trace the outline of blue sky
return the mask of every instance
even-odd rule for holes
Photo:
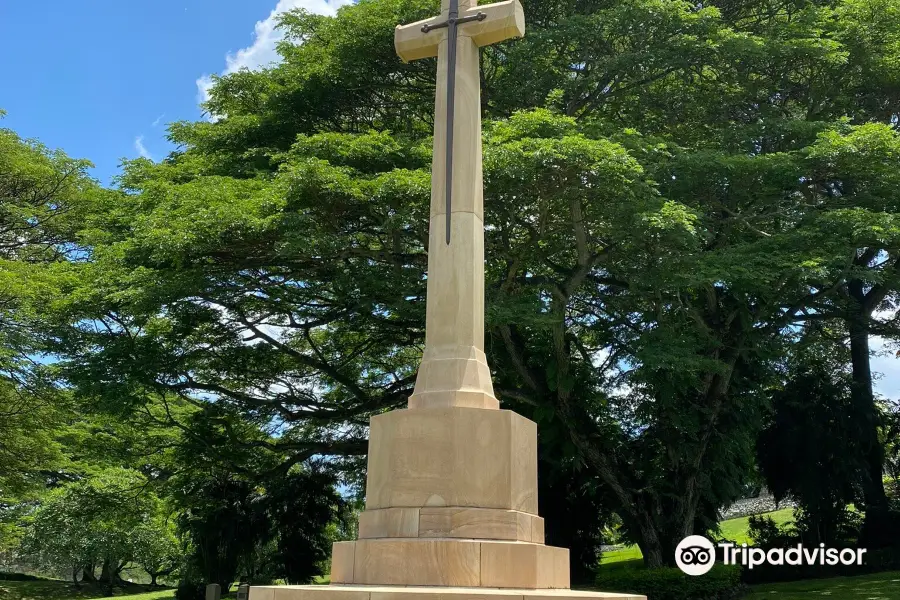
[[[133,158],[143,154],[155,159],[163,158],[170,148],[164,137],[166,122],[202,119],[198,104],[208,75],[246,68],[259,68],[275,59],[274,46],[278,33],[273,28],[276,12],[300,6],[317,13],[330,14],[348,0],[52,0],[48,3],[20,0],[0,0],[0,64],[3,68],[0,107],[9,113],[0,126],[13,129],[23,137],[35,138],[74,157],[87,158],[97,165],[92,174],[106,184],[117,173],[121,158]]]
[[[0,107],[9,113],[0,125],[29,138],[37,138],[49,146],[65,150],[70,156],[89,159],[96,164],[93,175],[107,185],[118,171],[120,160],[144,155],[158,161],[171,149],[164,136],[167,122],[204,118],[198,105],[208,84],[208,75],[264,66],[277,58],[274,48],[279,33],[273,28],[278,13],[299,6],[319,14],[330,14],[351,0],[52,0],[48,4],[25,0],[0,0],[0,61],[3,86],[0,90]],[[892,351],[873,358],[873,368],[883,375],[876,385],[881,393],[900,399],[900,362]],[[873,349],[883,349],[883,341],[874,339]]]

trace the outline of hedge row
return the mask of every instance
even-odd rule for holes
[[[740,597],[746,589],[741,579],[741,567],[717,565],[705,576],[693,577],[686,575],[676,568],[646,569],[639,568],[601,569],[596,581],[597,587],[603,591],[639,594],[648,596],[648,600],[729,600]]]

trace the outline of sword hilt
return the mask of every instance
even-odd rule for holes
[[[453,24],[459,25],[471,22],[477,21],[481,22],[487,19],[487,13],[480,12],[475,15],[461,18],[452,17],[442,23],[434,25],[430,24],[426,24],[422,26],[421,31],[426,34],[437,29],[447,28]]]

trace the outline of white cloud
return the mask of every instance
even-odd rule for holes
[[[144,145],[144,135],[140,135],[135,138],[134,145],[135,150],[137,151],[140,157],[148,159],[153,161],[153,157]]]
[[[251,45],[226,56],[226,68],[220,74],[225,75],[245,69],[256,70],[267,66],[279,59],[276,49],[276,43],[282,39],[282,32],[276,28],[278,16],[282,13],[297,8],[303,8],[314,14],[334,15],[341,6],[351,4],[353,0],[278,0],[277,4],[266,19],[257,22],[255,26],[254,40]],[[204,75],[195,81],[198,88],[198,102],[203,102],[209,98],[209,91],[213,84],[212,76]]]
[[[164,117],[165,117],[165,113],[164,113],[160,115],[152,122],[152,127],[158,127]]]
[[[896,345],[890,343],[878,336],[873,336],[869,343],[874,354],[871,360],[871,370],[877,374],[874,384],[876,391],[887,398],[896,400],[900,398],[900,358],[897,354]]]
[[[897,343],[891,342],[880,336],[872,336],[870,340],[870,348],[873,353],[870,366],[875,375],[874,390],[887,398],[896,400],[900,399],[900,355]],[[897,311],[894,307],[874,312],[873,316],[877,321],[886,322],[897,318]]]

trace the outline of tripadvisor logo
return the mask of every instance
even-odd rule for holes
[[[716,555],[715,546],[706,537],[693,535],[686,538],[680,542],[676,548],[675,557],[677,566],[685,573],[692,576],[699,576],[708,573],[712,568],[715,562]]]
[[[827,548],[822,544],[814,548],[806,548],[802,544],[789,548],[775,548],[767,550],[750,547],[746,544],[737,545],[730,542],[724,542],[717,545],[722,551],[723,565],[741,565],[751,569],[763,565],[784,566],[817,565],[821,566],[854,565],[859,566],[863,564],[863,556],[868,550],[848,548],[843,549]],[[678,544],[675,553],[676,564],[685,574],[693,576],[704,575],[712,569],[716,559],[716,546],[704,536],[688,536]]]

